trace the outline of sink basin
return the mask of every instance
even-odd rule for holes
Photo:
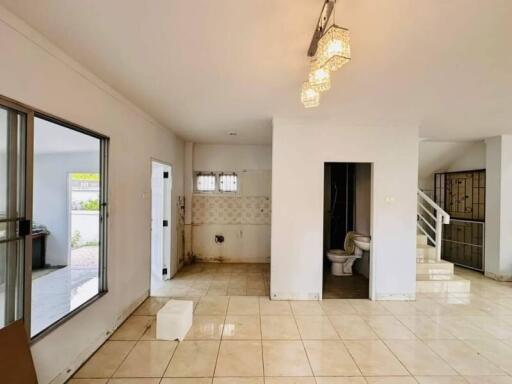
[[[358,248],[364,251],[369,251],[370,249],[370,237],[366,236],[358,236],[354,238],[353,241],[357,248]]]

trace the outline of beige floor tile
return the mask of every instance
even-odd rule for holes
[[[411,315],[424,314],[418,307],[414,305],[414,302],[400,301],[382,301],[381,304],[390,312],[395,315]]]
[[[263,354],[265,374],[267,376],[312,376],[312,372],[303,346],[302,342],[298,341],[263,341]]]
[[[349,315],[345,316],[329,316],[331,322],[333,326],[337,332],[340,338],[344,340],[355,340],[378,339],[377,335],[361,316],[357,315]]]
[[[382,341],[378,340],[351,340],[349,341],[345,341],[345,344],[364,376],[393,376],[408,375],[407,371],[397,359],[393,355],[390,350],[386,347]]]
[[[352,315],[357,313],[354,307],[350,304],[350,300],[340,299],[328,299],[326,300],[321,300],[320,304],[325,314],[330,315]]]
[[[212,378],[163,378],[160,383],[161,384],[211,384],[212,382]]]
[[[422,375],[426,376],[441,375],[439,376],[457,375],[457,373],[428,347],[425,343],[419,340],[388,340],[385,342],[388,347],[408,370],[413,375]]]
[[[261,339],[260,316],[241,315],[233,316],[228,315],[225,321],[222,338],[224,339],[253,340],[257,340]]]
[[[465,378],[468,383],[471,384],[512,384],[512,377],[508,376],[466,376]]]
[[[362,377],[316,377],[316,383],[319,384],[365,384],[368,382]]]
[[[419,384],[467,384],[467,381],[461,376],[416,376],[415,378]]]
[[[512,374],[512,347],[498,340],[490,339],[470,339],[465,341],[465,343],[499,367],[509,374]]]
[[[410,377],[403,377],[392,376],[388,377],[367,377],[366,379],[368,384],[417,384],[417,381],[413,378],[409,376]]]
[[[137,308],[133,315],[152,315],[152,316],[156,315],[159,310],[170,300],[170,297],[149,297]]]
[[[225,316],[194,315],[192,324],[191,328],[184,339],[188,340],[216,340],[220,339],[223,331]]]
[[[496,366],[480,355],[474,350],[462,341],[458,340],[430,340],[425,342],[432,349],[452,367],[460,374],[465,375],[495,375],[504,374],[504,372]]]
[[[290,303],[292,310],[295,315],[323,315],[325,314],[323,310],[318,301],[291,301]]]
[[[292,313],[291,307],[289,301],[271,300],[267,297],[259,297],[260,307],[260,315],[291,315]]]
[[[262,377],[243,377],[229,378],[225,378],[215,377],[213,380],[213,384],[264,384],[264,378]]]
[[[259,298],[250,296],[233,296],[230,297],[228,309],[227,314],[230,315],[259,315]]]
[[[153,319],[150,324],[149,326],[143,335],[140,339],[140,340],[151,341],[157,340],[156,335],[156,319]]]
[[[315,376],[360,376],[361,372],[351,357],[346,348],[341,340],[335,341],[319,340],[321,341],[305,340],[304,344],[311,367]]]
[[[296,315],[295,317],[300,334],[302,339],[316,340],[339,339],[339,337],[336,331],[332,325],[329,318],[326,316],[300,316]]]
[[[130,316],[113,334],[110,338],[110,340],[139,340],[149,327],[154,319],[152,316]]]
[[[463,316],[436,316],[431,318],[442,325],[451,333],[455,336],[460,339],[488,338],[492,338],[493,336],[487,332],[477,326]]]
[[[100,348],[79,370],[74,376],[76,378],[107,378],[111,376],[126,357],[135,344],[135,341],[106,341]]]
[[[374,301],[362,299],[355,299],[350,302],[353,307],[354,307],[358,314],[367,315],[389,315],[391,314],[381,303]]]
[[[160,384],[160,378],[115,378],[110,380],[109,379],[108,384]]]
[[[182,341],[178,346],[172,357],[171,361],[165,372],[164,376],[169,377],[213,377],[219,348],[219,341]]]
[[[262,349],[260,341],[241,341],[229,340],[227,341],[222,341],[220,348],[215,372],[215,376],[245,377],[258,376],[263,376]]]
[[[265,380],[265,384],[315,384],[319,382],[314,380],[316,379],[312,377],[266,377]]]
[[[300,335],[297,327],[296,322],[293,316],[277,315],[273,316],[261,316],[261,324],[262,338],[265,339],[288,340],[296,340],[300,339]]]
[[[226,313],[229,300],[229,296],[207,296],[202,297],[197,305],[195,309],[195,315],[225,315]]]
[[[498,339],[507,339],[512,338],[512,324],[511,324],[497,316],[467,316],[466,319],[490,334],[494,337]]]
[[[114,377],[161,377],[163,374],[168,364],[177,345],[177,342],[165,341],[139,341],[132,350],[121,365],[114,374]]]
[[[456,337],[447,330],[444,325],[432,320],[431,318],[424,316],[402,316],[397,316],[398,320],[412,331],[418,338],[423,339],[455,339]]]
[[[413,333],[398,320],[392,316],[370,316],[366,318],[368,324],[380,338],[385,340],[392,339],[415,339],[416,337]]]
[[[72,379],[67,382],[67,384],[107,384],[107,380],[109,380],[105,378],[103,379]]]

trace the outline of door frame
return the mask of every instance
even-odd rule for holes
[[[32,182],[26,182],[33,179],[33,145],[34,133],[33,129],[34,111],[20,104],[0,95],[0,105],[9,109],[25,114],[26,118],[25,125],[24,149],[20,144],[20,158],[23,158],[24,177],[20,181],[22,184],[21,190],[23,194],[24,214],[23,219],[28,220],[31,226],[32,220]],[[23,244],[23,298],[18,304],[22,304],[22,318],[28,337],[30,338],[31,289],[32,287],[31,275],[32,261],[32,235],[31,231],[21,239]],[[6,171],[11,172],[11,170]]]

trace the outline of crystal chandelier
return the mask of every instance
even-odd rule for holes
[[[331,87],[331,74],[350,61],[351,57],[351,53],[349,33],[348,29],[338,26],[335,19],[335,8],[336,0],[325,0],[308,52],[308,56],[313,57],[310,72],[307,81],[302,84],[301,100],[305,108],[318,107],[320,99],[320,92],[328,91]],[[328,28],[331,13],[333,13],[332,23]]]
[[[333,24],[328,28],[319,41],[316,55],[316,59],[320,65],[325,67],[332,71],[336,71],[348,62],[351,57],[349,37],[349,30]]]
[[[313,60],[311,67],[311,70],[309,74],[309,83],[311,87],[318,92],[323,92],[329,90],[331,86],[330,75],[330,71],[327,66],[319,66],[317,60]]]
[[[319,105],[320,99],[320,93],[312,87],[310,83],[307,81],[303,83],[302,87],[301,96],[301,100],[305,108],[309,108],[316,107]]]

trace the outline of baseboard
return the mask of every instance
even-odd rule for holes
[[[487,277],[497,281],[504,282],[508,282],[512,281],[512,275],[499,275],[492,272],[489,272],[487,271],[483,274]]]
[[[271,292],[270,296],[271,300],[293,300],[304,301],[311,300],[316,301],[320,300],[321,295],[318,293],[289,293],[275,292]]]
[[[75,360],[72,364],[50,381],[50,384],[63,384],[72,377],[72,376],[108,339],[117,329],[146,299],[149,295],[149,290],[148,290],[132,304],[121,312],[121,313],[115,321],[112,327],[100,333],[91,343]]]
[[[197,254],[194,258],[194,262],[209,263],[221,263],[225,264],[234,263],[248,264],[252,263],[261,264],[266,263],[270,263],[270,258],[268,257],[259,258],[245,259],[229,258],[221,257],[223,258],[215,257],[210,258],[206,257],[198,257]]]
[[[416,297],[415,293],[407,294],[382,294],[376,293],[375,298],[376,301],[413,301],[417,298]]]

